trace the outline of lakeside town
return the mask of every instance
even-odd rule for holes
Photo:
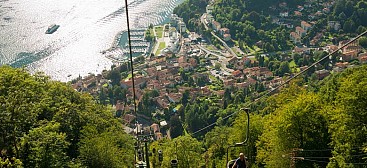
[[[13,65],[0,65],[0,143],[0,166],[5,167],[117,167],[177,167],[181,168],[250,167],[254,168],[273,167],[316,167],[320,168],[357,167],[367,164],[367,0],[167,0],[163,1],[149,0],[126,2],[124,7],[120,2],[104,1],[67,3],[48,0],[50,5],[41,6],[43,10],[38,9],[40,3],[33,2],[18,4],[3,2],[15,12],[6,22],[3,33],[10,33],[4,41],[4,49],[19,48],[35,52],[17,54],[17,63],[28,64],[21,68]],[[55,17],[36,17],[53,11],[62,16],[68,11],[67,22],[54,21],[60,25],[60,30],[52,30],[46,35],[44,31],[45,20]],[[27,43],[14,43],[19,37],[7,38],[25,33],[29,36],[23,38]],[[19,22],[26,26],[27,31],[14,31]],[[132,29],[124,31],[126,20],[132,20]],[[42,66],[45,71],[35,72],[34,64]],[[67,76],[68,82],[59,81],[56,76]],[[55,75],[49,76],[51,69]]]
[[[172,115],[178,114],[185,109],[182,100],[188,93],[191,101],[202,98],[212,100],[214,104],[224,104],[223,98],[227,88],[242,90],[251,90],[255,98],[264,91],[273,89],[281,84],[293,75],[305,69],[317,59],[321,58],[337,50],[346,44],[350,39],[337,41],[333,44],[330,38],[325,36],[326,28],[317,33],[307,45],[302,40],[315,26],[317,17],[329,12],[334,2],[332,1],[319,4],[312,1],[293,10],[288,8],[286,3],[281,3],[276,7],[271,8],[275,11],[279,11],[279,15],[272,18],[274,24],[287,27],[290,31],[288,40],[295,45],[291,50],[266,52],[259,50],[242,50],[237,46],[233,44],[229,28],[224,27],[211,15],[213,7],[209,4],[200,19],[206,31],[210,31],[211,37],[195,32],[189,31],[184,20],[173,13],[168,24],[149,27],[147,30],[137,30],[133,39],[134,53],[140,53],[134,60],[134,75],[136,103],[140,112],[136,116],[134,112],[132,79],[129,73],[130,65],[123,56],[128,54],[124,44],[107,51],[105,55],[114,61],[115,65],[111,71],[106,71],[101,74],[89,76],[72,81],[72,86],[76,91],[88,92],[95,96],[98,101],[108,101],[116,112],[116,116],[121,117],[126,126],[125,132],[132,134],[143,131],[154,134],[156,139],[171,138],[170,130],[173,124],[169,121]],[[367,62],[367,51],[356,41],[342,48],[338,53],[329,58],[330,63],[321,63],[310,73],[310,78],[314,80],[321,80],[333,73],[340,72],[347,68],[359,65]],[[337,31],[342,28],[339,21],[328,21],[327,29]],[[221,43],[221,47],[211,44],[212,38],[216,38]],[[147,33],[154,37],[151,42],[146,41]],[[268,64],[276,57],[278,66]],[[137,116],[139,120],[139,126],[134,125]],[[112,75],[112,71],[117,71],[120,75]],[[320,7],[316,11],[315,6]]]

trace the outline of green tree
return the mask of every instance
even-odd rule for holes
[[[185,123],[187,126],[187,130],[193,132],[198,130],[202,124],[201,122],[200,124],[199,110],[199,106],[197,104],[193,104],[193,105],[188,104],[186,108],[185,109]]]
[[[201,15],[200,14],[204,13],[206,7],[208,3],[208,1],[204,0],[200,0],[194,1],[188,0],[190,1],[185,1],[176,7],[172,12],[183,18],[183,20],[187,25],[188,29],[194,30],[199,28],[198,24],[197,26],[198,21],[197,21]]]
[[[159,96],[159,92],[156,90],[150,90],[152,91],[147,91],[143,94],[143,98],[142,99],[139,103],[138,107],[139,109],[139,113],[143,114],[147,116],[151,116],[153,111],[155,111],[156,105],[154,101],[154,98],[158,96]]]
[[[344,12],[343,12],[339,14],[338,17],[340,20],[345,20],[347,17]]]
[[[310,149],[327,149],[329,141],[326,123],[326,120],[320,112],[321,106],[319,97],[312,93],[308,93],[300,92],[296,99],[282,106],[267,118],[264,124],[264,133],[260,136],[258,144],[258,155],[257,157],[260,162],[264,162],[268,167],[286,167],[290,165],[289,153],[293,152],[295,148]],[[311,167],[313,163],[307,162],[297,162],[297,167]],[[325,164],[317,163],[320,166],[326,166]],[[311,153],[308,157],[312,157]],[[326,156],[319,156],[324,158]]]
[[[0,131],[0,149],[5,156],[14,157],[19,158],[19,153],[20,149],[19,144],[20,138],[34,126],[37,122],[37,116],[41,113],[40,118],[47,117],[42,115],[43,106],[42,97],[46,92],[42,89],[48,87],[40,81],[49,80],[40,74],[37,74],[33,77],[23,69],[13,69],[7,66],[2,66],[0,69]]]
[[[67,155],[67,151],[69,143],[66,139],[66,133],[59,133],[60,124],[56,123],[48,122],[47,124],[37,128],[30,130],[29,134],[23,137],[21,141],[22,147],[25,151],[22,152],[25,157],[23,158],[24,162],[23,162],[25,167],[37,167],[41,168],[54,167],[65,167],[69,159]]]
[[[117,69],[114,69],[110,71],[107,77],[107,78],[111,80],[111,84],[114,85],[120,85],[121,78],[121,74],[120,73]]]
[[[355,24],[353,20],[346,20],[348,21],[344,22],[343,29],[344,31],[350,33],[355,31]]]
[[[299,61],[301,57],[298,53],[294,53],[293,55],[292,53],[292,57],[295,63],[298,64]]]
[[[98,98],[100,104],[107,105],[108,104],[107,100],[108,100],[107,94],[105,92],[105,88],[104,90],[103,88],[99,91]]]
[[[331,134],[331,145],[334,150],[332,151],[333,157],[328,166],[331,167],[354,167],[353,163],[359,163],[366,162],[360,157],[352,157],[352,155],[356,155],[356,153],[362,153],[366,154],[366,151],[363,151],[363,147],[367,145],[367,141],[365,137],[367,136],[366,130],[367,120],[367,114],[365,109],[367,108],[367,102],[365,98],[367,95],[367,88],[365,84],[367,81],[367,73],[366,75],[367,66],[357,67],[359,68],[348,69],[340,74],[333,76],[325,85],[321,90],[321,95],[323,96],[323,100],[328,102],[329,106],[325,107],[324,112],[329,123],[329,131]]]
[[[162,166],[160,167],[171,167],[171,160],[176,159],[177,159],[178,163],[178,168],[199,167],[203,164],[203,162],[201,158],[201,153],[203,152],[202,145],[198,140],[190,136],[186,135],[187,136],[181,136],[169,141],[164,142],[160,148],[163,152],[164,157],[163,158]],[[157,149],[160,145],[156,144],[151,145]]]
[[[109,132],[105,132],[99,133],[95,126],[87,126],[83,131],[83,136],[80,142],[80,157],[82,161],[86,166],[91,167],[102,167],[100,168],[109,167],[113,168],[126,167],[133,167],[134,150],[133,145],[133,139],[124,133],[121,128],[112,128]]]
[[[145,31],[145,40],[149,41],[149,42],[153,41],[155,37],[154,38],[154,34],[151,34],[152,27],[151,29],[149,26],[149,29]]]
[[[120,122],[113,117],[114,112],[111,108],[96,104],[95,100],[88,94],[82,94],[77,92],[67,84],[49,80],[49,78],[39,73],[31,75],[23,69],[14,69],[3,65],[0,69],[0,130],[0,140],[1,162],[10,166],[20,165],[23,161],[25,167],[84,167],[83,163],[78,158],[80,154],[80,142],[83,131],[87,125],[94,125],[98,131],[95,135],[105,132],[120,135],[115,132],[123,132]],[[119,128],[118,131],[111,128]],[[127,134],[123,136],[129,137]]]
[[[224,159],[222,159],[226,154],[226,148],[230,145],[229,143],[229,139],[233,136],[232,132],[232,128],[226,127],[215,127],[212,131],[208,132],[205,136],[204,142],[207,150],[205,154],[209,158],[207,158],[209,162],[209,167],[213,167],[216,166],[221,167],[225,167],[226,164]]]
[[[170,132],[171,138],[175,138],[182,135],[183,134],[183,130],[182,123],[178,116],[176,115],[175,115],[170,118]]]
[[[117,102],[117,100],[121,100],[125,102],[126,102],[126,97],[127,91],[126,89],[122,89],[120,86],[116,86],[116,84],[113,89],[113,92],[114,98]]]
[[[15,158],[16,157],[14,157],[10,159],[8,158],[2,159],[4,158],[0,158],[0,167],[15,168],[22,168],[23,166],[22,162],[20,160]]]
[[[268,42],[266,43],[265,44],[265,49],[267,52],[271,52],[275,50],[274,46],[272,45]]]
[[[279,76],[282,76],[287,73],[290,73],[290,69],[289,64],[288,62],[283,62],[280,64],[279,71]]]
[[[181,102],[184,106],[189,102],[189,98],[190,94],[189,90],[185,90],[182,96]]]
[[[219,63],[215,63],[215,67],[213,67],[217,70],[220,70],[221,66],[221,64]]]
[[[232,99],[231,92],[230,88],[225,88],[225,90],[224,94],[223,99],[229,101],[229,103]]]
[[[338,15],[343,12],[345,5],[346,1],[345,3],[345,0],[337,0],[335,5],[334,8],[334,15]]]
[[[359,39],[359,43],[362,47],[367,48],[367,37],[362,37]]]

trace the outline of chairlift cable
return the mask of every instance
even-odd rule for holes
[[[132,78],[131,76],[132,83],[133,95],[134,113],[136,117],[136,125],[137,128],[138,121],[137,109],[136,100],[136,93],[135,89],[134,72],[133,61],[132,54],[131,37],[130,28],[129,19],[128,6],[128,2],[129,1],[125,0],[125,8],[127,23],[127,30],[128,36],[129,50],[130,66],[131,72]],[[138,129],[136,128],[137,130],[138,132]]]
[[[128,41],[129,47],[129,51],[130,65],[131,75],[133,94],[134,113],[135,117],[136,135],[136,142],[137,148],[135,148],[135,153],[134,151],[135,157],[134,155],[135,163],[133,164],[137,163],[136,160],[136,154],[140,155],[138,152],[140,144],[140,141],[138,135],[138,130],[139,132],[138,126],[139,122],[138,121],[137,109],[136,100],[136,92],[135,88],[134,71],[132,53],[131,39],[130,26],[129,19],[128,6],[128,2],[129,1],[125,0],[125,8],[127,24]],[[141,157],[139,156],[138,156],[139,158]]]

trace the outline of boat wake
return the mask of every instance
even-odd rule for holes
[[[61,25],[60,29],[48,37],[50,38],[49,42],[43,45],[41,49],[31,52],[20,52],[15,58],[15,60],[9,63],[11,66],[18,67],[28,65],[33,71],[41,66],[43,71],[47,71],[52,73],[61,70],[58,68],[68,67],[67,62],[60,62],[62,65],[56,68],[52,65],[48,66],[45,64],[52,64],[49,62],[58,62],[55,60],[64,60],[59,57],[69,58],[73,59],[80,56],[73,63],[77,61],[82,61],[93,55],[93,57],[103,57],[103,55],[99,52],[110,47],[113,40],[108,43],[106,39],[113,39],[115,35],[127,29],[126,23],[125,6],[124,4],[120,4],[121,6],[106,15],[84,23],[79,23],[83,17],[89,17],[84,15],[78,9],[78,7],[73,6],[66,12],[63,21],[54,23]],[[175,7],[184,0],[135,0],[128,3],[130,21],[132,28],[147,28],[150,24],[157,25],[168,21],[170,15]],[[71,70],[61,69],[69,74],[75,74],[75,69]],[[80,68],[83,73],[88,70]],[[78,51],[77,47],[84,47],[79,51]],[[78,54],[78,52],[87,52],[89,53],[82,53]],[[94,62],[101,59],[93,59]],[[56,75],[56,78],[60,79],[61,78]],[[68,57],[64,55],[68,53]]]

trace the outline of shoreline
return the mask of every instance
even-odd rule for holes
[[[111,47],[105,50],[101,51],[102,55],[104,55],[107,59],[111,60],[113,64],[117,64],[118,65],[125,62],[130,59],[129,58],[128,52],[128,48],[127,48],[121,46],[122,44],[123,46],[125,42],[126,47],[127,47],[128,44],[126,44],[128,41],[127,36],[125,40],[125,37],[127,32],[128,31],[124,30],[117,33],[111,45]],[[145,31],[149,28],[139,28],[135,29],[130,30],[137,33],[133,33],[132,37],[135,37],[135,44],[131,44],[136,46],[132,49],[137,51],[133,51],[133,60],[137,57],[145,55],[146,56],[150,56],[146,54],[148,54],[152,52],[153,47],[152,46],[156,43],[152,42],[145,41],[144,36],[145,38]]]

